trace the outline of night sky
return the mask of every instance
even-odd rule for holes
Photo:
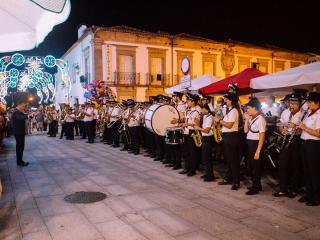
[[[71,0],[72,8],[71,13],[67,21],[55,27],[39,47],[31,51],[22,52],[26,55],[36,55],[43,56],[49,54],[59,57],[77,40],[77,29],[80,24],[103,26],[125,25],[155,32],[159,30],[174,34],[183,32],[223,41],[230,39],[261,45],[268,44],[292,50],[315,53],[320,54],[319,13],[319,8],[305,0],[296,2],[275,0],[253,1],[240,0],[236,1],[212,1],[185,1],[163,0],[154,1],[132,0]]]

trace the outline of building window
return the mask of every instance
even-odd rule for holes
[[[212,54],[202,54],[203,68],[203,74],[216,75],[216,55]]]
[[[270,62],[266,59],[258,59],[260,58],[257,59],[258,65],[258,70],[264,73],[268,73],[268,62]]]
[[[251,67],[250,60],[250,58],[248,57],[238,57],[238,72],[241,72],[246,69]]]
[[[117,71],[114,78],[115,82],[119,84],[125,84],[134,85],[137,81],[136,76],[137,78],[136,69],[136,49],[135,47],[125,46],[117,46]]]
[[[149,74],[147,74],[147,84],[154,85],[163,85],[167,79],[166,76],[166,50],[164,49],[152,48],[148,48],[149,60]]]
[[[283,71],[285,68],[285,62],[283,61],[275,60],[274,63],[274,72],[276,72]]]
[[[182,72],[181,67],[182,59],[186,57],[188,57],[190,62],[190,70],[189,74],[191,75],[191,78],[194,78],[193,74],[192,76],[193,70],[193,52],[183,51],[176,51],[177,53],[177,82],[175,83],[180,83],[181,81],[181,79],[184,74]]]
[[[290,65],[291,65],[291,68],[297,67],[302,65],[301,62],[296,62],[292,61]]]
[[[90,75],[90,49],[88,46],[86,49],[85,47],[84,54],[84,74],[87,80],[87,82],[91,82]]]

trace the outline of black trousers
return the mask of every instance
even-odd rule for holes
[[[161,159],[163,159],[165,155],[165,140],[164,136],[160,136],[156,134],[154,134],[155,138],[155,142],[157,150],[157,157]]]
[[[110,139],[110,143],[115,145],[118,146],[119,146],[120,136],[119,132],[118,131],[118,130],[120,126],[120,121],[117,121],[109,123],[113,125],[109,128]]]
[[[25,135],[23,134],[15,134],[14,137],[15,135],[16,143],[16,156],[17,164],[22,162],[23,160],[23,155],[25,144]]]
[[[96,136],[96,131],[97,125],[97,121],[95,118],[92,122],[92,124],[94,139]]]
[[[65,121],[63,124],[62,122],[61,129],[60,138],[64,138],[62,137],[66,135],[66,125],[67,125]]]
[[[311,201],[320,201],[320,163],[319,158],[320,140],[302,140],[301,149],[302,155],[302,159],[306,184],[306,194],[307,198]]]
[[[188,155],[186,160],[186,170],[191,173],[195,173],[200,160],[198,152],[199,152],[199,148],[197,148],[193,139],[191,136],[192,132],[193,133],[195,132],[193,130],[189,130],[189,135],[187,138]]]
[[[81,136],[82,134],[82,132],[80,128],[80,121],[76,120],[74,122],[74,127],[76,135],[77,136],[79,136],[79,132]]]
[[[129,130],[131,138],[131,147],[133,151],[139,153],[140,151],[141,137],[140,126],[136,126],[132,127],[129,127]]]
[[[252,190],[259,191],[261,187],[261,179],[262,169],[263,163],[262,165],[262,160],[261,155],[259,160],[255,160],[254,157],[255,154],[258,147],[259,141],[257,140],[247,140],[247,157],[246,155],[248,167],[248,172],[250,175],[252,179]]]
[[[229,165],[229,169],[231,170],[232,184],[240,184],[240,166],[239,149],[240,139],[239,141],[239,136],[238,132],[230,132],[226,133],[223,133],[223,137],[224,145],[223,143],[224,156],[228,165]]]
[[[292,140],[291,144],[287,147],[289,148],[284,148],[281,152],[278,159],[279,163],[278,167],[280,180],[280,191],[283,192],[288,192],[289,190],[293,192],[297,192],[300,186],[300,180],[299,176],[300,168],[300,164],[301,160],[300,155],[300,150],[299,152],[301,142],[300,140],[300,136],[295,136]]]
[[[93,128],[94,124],[93,121],[86,121],[88,122],[84,122],[85,126],[85,131],[88,138],[88,141],[91,143],[95,142],[94,141],[94,126]]]
[[[57,122],[58,121],[54,120],[49,124],[49,134],[50,136],[55,137],[57,132]]]
[[[214,141],[213,136],[202,136],[202,145],[201,149],[202,163],[204,166],[205,175],[210,179],[214,179],[213,166],[213,159],[212,155],[213,145],[214,144],[213,141]]]
[[[74,122],[68,122],[64,123],[66,124],[66,138],[69,140],[74,140]]]

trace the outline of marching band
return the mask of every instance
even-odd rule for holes
[[[320,162],[316,152],[320,147],[320,93],[311,91],[307,96],[301,92],[294,92],[283,99],[283,107],[282,112],[275,104],[275,98],[269,96],[266,100],[267,106],[263,108],[258,98],[251,97],[248,103],[241,107],[236,86],[230,85],[230,91],[218,99],[214,105],[210,97],[187,93],[174,92],[172,98],[161,95],[150,97],[150,102],[137,103],[133,99],[123,100],[120,104],[113,99],[98,107],[89,102],[73,111],[69,106],[61,115],[62,127],[67,139],[74,140],[74,128],[77,124],[81,136],[88,139],[88,143],[94,143],[96,136],[100,136],[105,144],[118,148],[122,145],[121,151],[126,151],[135,155],[139,155],[142,147],[146,149],[144,156],[163,163],[174,170],[183,169],[178,172],[193,177],[199,169],[204,169],[202,179],[208,183],[216,180],[213,167],[213,152],[216,160],[223,156],[228,166],[228,170],[219,185],[231,185],[231,190],[238,190],[241,186],[241,165],[243,157],[251,184],[248,188],[247,195],[254,195],[262,191],[261,176],[268,159],[272,160],[269,152],[274,148],[278,159],[275,164],[279,175],[279,190],[274,193],[274,197],[288,197],[293,198],[302,193],[300,200],[310,206],[320,205]],[[50,121],[50,136],[55,136],[55,129],[57,118],[57,111],[52,106],[47,117]],[[168,126],[163,126],[165,133],[158,126],[167,122]],[[218,154],[222,145],[223,153]],[[304,185],[306,192],[300,191]],[[185,94],[186,102],[181,101]],[[174,114],[171,107],[177,112]]]

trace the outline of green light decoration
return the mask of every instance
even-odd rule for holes
[[[5,56],[0,59],[0,101],[6,104],[5,98],[8,94],[8,89],[10,88],[19,91],[24,91],[35,88],[40,99],[39,103],[47,103],[55,98],[55,83],[54,78],[51,73],[45,71],[45,68],[52,68],[57,67],[61,72],[61,77],[64,86],[68,88],[68,93],[70,96],[71,86],[70,78],[68,72],[68,63],[61,59],[56,59],[53,55],[48,55],[44,57],[30,56],[26,56],[26,57],[19,53],[16,53],[11,56]]]

